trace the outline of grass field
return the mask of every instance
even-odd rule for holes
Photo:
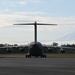
[[[50,58],[75,58],[75,54],[47,54],[47,57]]]
[[[47,56],[47,58],[75,58],[75,54],[46,54]],[[22,54],[18,53],[16,54],[0,54],[0,57],[25,57],[26,54],[22,53],[24,54],[20,53]]]

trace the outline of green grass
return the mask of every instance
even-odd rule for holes
[[[15,53],[11,54],[0,54],[0,57],[24,57],[26,55],[23,53]]]
[[[47,56],[47,58],[75,58],[75,54],[46,54]],[[25,57],[26,54],[22,53],[16,53],[12,54],[0,54],[0,57]]]
[[[47,57],[50,58],[75,58],[75,54],[47,54]]]

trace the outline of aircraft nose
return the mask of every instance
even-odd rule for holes
[[[34,47],[38,47],[35,43],[33,46]]]

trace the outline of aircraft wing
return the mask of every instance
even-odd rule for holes
[[[75,47],[71,47],[59,46],[47,46],[50,50],[50,48],[54,48],[65,49],[75,49]]]
[[[9,49],[14,48],[23,48],[27,46],[2,46],[4,47],[0,47],[0,48],[4,49],[3,48]]]
[[[75,49],[74,47],[62,47],[62,46],[59,48],[68,49]]]

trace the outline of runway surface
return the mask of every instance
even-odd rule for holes
[[[19,57],[15,58],[0,58],[0,75],[75,75],[75,58],[30,58]]]

